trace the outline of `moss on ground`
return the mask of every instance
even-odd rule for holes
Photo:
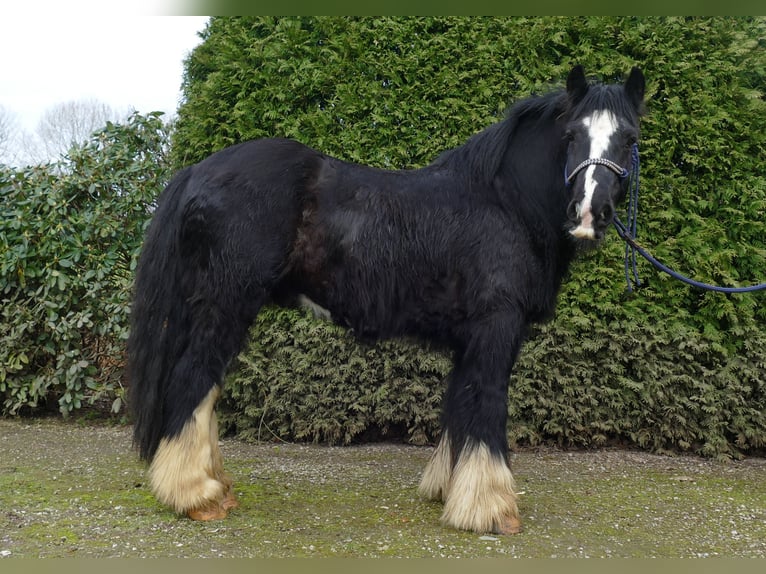
[[[0,552],[7,557],[284,557],[288,556],[423,557],[564,557],[585,556],[640,557],[766,556],[766,460],[754,458],[728,464],[691,457],[666,457],[631,451],[608,450],[581,452],[546,450],[515,453],[513,463],[519,489],[523,491],[521,506],[525,530],[518,536],[501,537],[454,531],[439,524],[441,505],[420,500],[415,491],[431,449],[390,444],[344,447],[256,444],[225,439],[222,449],[241,504],[224,522],[197,523],[179,517],[156,502],[145,485],[145,469],[130,449],[130,428],[67,423],[57,420],[0,420]]]

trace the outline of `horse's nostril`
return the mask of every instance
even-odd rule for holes
[[[611,205],[607,204],[602,210],[601,214],[602,220],[607,221],[611,221],[614,215],[614,209]]]

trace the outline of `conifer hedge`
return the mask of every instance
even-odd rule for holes
[[[212,19],[186,65],[184,92],[173,148],[176,165],[185,165],[229,144],[256,137],[288,136],[342,159],[388,168],[420,167],[501,117],[511,101],[559,86],[574,63],[606,82],[621,81],[632,65],[642,67],[648,80],[648,114],[642,123],[641,156],[640,240],[662,261],[703,281],[731,285],[766,282],[766,22],[761,18],[646,18],[642,17],[524,18],[428,18],[252,17]],[[647,286],[627,295],[622,267],[623,245],[612,232],[601,250],[582,256],[562,290],[555,321],[539,327],[526,343],[511,382],[509,437],[516,444],[602,445],[618,441],[658,451],[689,451],[722,458],[760,450],[766,443],[766,293],[730,296],[696,290],[659,274],[641,261],[638,268]],[[227,381],[224,422],[227,429],[251,436],[349,442],[375,434],[428,442],[439,432],[438,410],[449,356],[399,340],[365,347],[331,324],[318,322],[299,312],[269,309],[258,318],[250,345]]]

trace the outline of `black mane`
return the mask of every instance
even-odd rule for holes
[[[567,111],[567,98],[563,89],[540,96],[532,96],[514,103],[507,111],[504,119],[475,134],[459,147],[444,152],[430,165],[437,167],[456,169],[468,169],[485,184],[491,185],[502,165],[505,158],[507,149],[521,121],[530,119],[537,122],[545,122],[554,120]]]

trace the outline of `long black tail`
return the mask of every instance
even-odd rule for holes
[[[170,378],[174,366],[188,344],[189,331],[185,324],[188,320],[183,293],[184,270],[179,251],[179,236],[182,225],[182,202],[185,189],[189,181],[191,169],[187,168],[176,175],[164,190],[146,235],[136,274],[135,291],[131,312],[131,328],[128,344],[129,404],[134,422],[134,445],[143,459],[150,461],[156,452],[164,430],[163,412]]]
[[[322,157],[311,149],[287,140],[258,140],[230,147],[177,174],[163,192],[146,235],[137,270],[128,349],[129,402],[134,420],[134,443],[143,459],[151,461],[163,438],[176,437],[194,415],[194,411],[223,378],[227,366],[245,342],[249,326],[278,283],[296,236],[296,225],[304,208],[299,198],[308,180],[315,181]]]

